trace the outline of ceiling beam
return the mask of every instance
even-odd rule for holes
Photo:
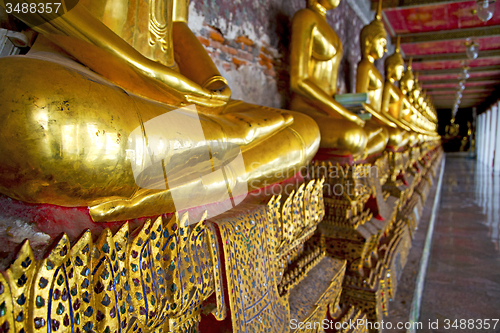
[[[456,97],[456,91],[450,91],[449,93],[445,94],[436,95],[432,94],[427,94],[427,96],[431,98],[433,101],[437,101],[450,98],[455,99]],[[484,99],[490,96],[493,92],[484,93],[484,92],[479,94],[478,93],[470,94],[463,94],[461,98],[465,99],[473,97],[476,97]]]
[[[465,2],[462,0],[434,0],[385,0],[381,3],[383,8],[394,8],[399,7],[397,8],[408,7],[415,7],[431,5],[435,5],[446,4],[456,2]],[[371,5],[372,10],[377,10],[378,2],[377,0],[372,0]]]
[[[456,69],[424,70],[418,71],[414,71],[419,73],[419,79],[421,79],[421,76],[428,75],[442,75],[455,74],[459,74],[463,72],[463,68],[456,68]],[[485,72],[500,71],[500,66],[486,66],[482,67],[473,67],[468,69],[468,73],[478,73]]]
[[[466,83],[477,82],[484,82],[485,85],[490,84],[498,84],[500,83],[500,79],[499,75],[494,77],[476,78],[470,78],[466,80]],[[421,83],[424,87],[425,89],[425,84],[443,84],[456,83],[458,86],[458,82],[457,79],[446,79],[444,80],[422,80]]]
[[[465,104],[471,103],[478,104],[484,101],[486,99],[462,99],[460,105],[461,107],[464,103]],[[455,104],[455,100],[454,99],[452,100],[444,100],[433,103],[440,106],[444,105],[448,105],[451,107]],[[434,106],[437,108],[440,108],[438,107]]]
[[[489,94],[487,95],[482,95],[475,97],[467,97],[463,96],[461,99],[461,101],[470,100],[475,100],[482,101],[491,95],[489,95]],[[450,96],[448,97],[438,98],[440,99],[435,98],[433,101],[434,103],[438,101],[455,101],[456,99],[456,97],[454,96]]]
[[[412,63],[423,62],[448,61],[470,60],[465,53],[447,53],[443,54],[419,55],[411,56],[407,56],[405,60],[407,63],[409,60],[409,58],[413,58]],[[491,58],[500,57],[500,50],[489,50],[485,51],[480,51],[478,57],[475,59],[482,58]]]
[[[428,42],[442,41],[447,40],[457,40],[464,39],[472,37],[483,37],[500,36],[500,26],[490,26],[488,27],[482,27],[462,29],[458,29],[436,32],[436,31],[417,33],[412,33],[399,35],[401,38],[401,44],[419,43]],[[392,38],[395,45],[397,36]]]
[[[473,107],[479,107],[480,103],[462,103],[459,107],[459,109],[469,109]],[[450,111],[452,108],[452,106],[448,105],[441,105],[438,107],[435,108],[442,109],[447,109]]]
[[[493,87],[484,87],[468,86],[470,87],[465,87],[467,88],[463,91],[465,92],[469,90],[473,90],[474,92],[481,91],[493,91],[496,89]],[[456,91],[458,85],[457,83],[457,87],[453,88],[447,87],[449,88],[443,87],[429,88],[425,89],[428,91],[426,92],[433,91],[437,92],[440,91]]]
[[[453,105],[458,100],[455,98],[442,98],[444,99],[440,99],[433,101],[433,104],[442,104],[449,103]],[[490,96],[485,96],[482,98],[462,98],[460,101],[460,103],[465,102],[481,102]]]
[[[459,105],[459,109],[463,109],[470,108],[481,105],[481,102],[464,102]],[[451,110],[453,107],[453,105],[447,104],[441,104],[441,105],[434,107],[437,109],[447,109]]]
[[[444,96],[449,95],[447,94],[454,95],[457,91],[457,89],[453,89],[451,90],[443,91],[440,93],[436,93],[431,90],[427,90],[426,92],[427,96],[432,96],[434,99],[434,96]],[[476,91],[478,90],[468,91],[466,90],[462,91],[462,95],[482,95],[487,94],[489,95],[495,89],[489,89],[491,90],[486,90]]]

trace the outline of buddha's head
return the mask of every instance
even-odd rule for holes
[[[400,88],[404,94],[407,94],[414,89],[414,76],[413,74],[411,64],[412,60],[411,57],[407,68],[407,69],[404,74],[400,81]]]
[[[375,19],[367,25],[362,28],[360,35],[360,39],[362,55],[366,57],[370,57],[374,59],[381,59],[386,51],[387,41],[387,33],[381,20],[381,1],[379,1],[379,5],[377,13]]]
[[[422,96],[422,100],[421,105],[423,110],[426,110],[427,108],[427,99],[425,95],[425,94]]]
[[[401,55],[399,45],[399,38],[398,36],[397,45],[395,51],[392,55],[386,58],[385,63],[385,67],[386,77],[392,82],[401,80],[403,74],[404,68],[404,61]]]
[[[324,8],[325,11],[331,10],[332,9],[337,8],[341,0],[308,0],[308,7],[312,8],[317,7],[319,7],[316,5],[319,5]]]
[[[425,98],[424,94],[421,90],[420,86],[419,85],[420,91],[419,95],[417,99],[418,104],[422,109],[423,107]]]
[[[421,88],[420,84],[418,80],[418,72],[414,79],[414,85],[412,91],[411,90],[414,100],[418,102],[418,100],[421,94]]]

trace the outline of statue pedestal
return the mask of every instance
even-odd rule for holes
[[[316,168],[323,167],[321,176],[327,176],[324,189],[325,217],[318,227],[318,233],[325,239],[326,251],[329,256],[347,261],[347,265],[340,303],[340,309],[350,309],[352,317],[357,311],[371,323],[379,322],[387,315],[390,300],[394,299],[397,289],[398,279],[406,263],[414,230],[422,213],[422,208],[426,198],[426,194],[430,188],[433,170],[439,163],[440,150],[426,149],[426,156],[416,156],[417,148],[404,152],[390,153],[385,162],[383,156],[373,163],[379,172],[374,174],[355,172],[361,170],[370,170],[370,166],[335,166],[331,163],[314,164]],[[350,181],[359,191],[351,193],[335,193],[326,186],[341,186],[345,188]],[[396,166],[400,168],[398,174],[404,172],[404,177],[393,177]],[[342,177],[333,177],[339,167]],[[368,327],[366,331],[379,333],[379,330]],[[412,158],[422,162],[412,165]]]
[[[72,242],[65,233],[59,237],[40,259],[35,258],[28,241],[22,245],[14,261],[0,278],[0,301],[6,312],[0,319],[1,327],[30,330],[51,327],[52,331],[73,332],[93,331],[105,333],[116,331],[153,332],[160,328],[165,332],[190,332],[216,320],[216,331],[244,332],[248,331],[281,333],[290,330],[290,320],[322,322],[330,308],[337,309],[346,265],[345,261],[325,256],[324,240],[312,236],[324,215],[322,188],[323,181],[315,180],[300,184],[288,195],[269,198],[251,195],[241,204],[211,220],[190,221],[188,214],[156,217],[135,228],[125,221],[114,234],[108,229],[94,235],[89,229]]]

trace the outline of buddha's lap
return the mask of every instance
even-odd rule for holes
[[[395,128],[387,126],[387,129],[389,134],[389,138],[388,145],[392,147],[397,147],[399,148],[403,146],[407,143],[409,138],[408,133],[408,132],[400,128]]]
[[[365,149],[368,139],[366,132],[364,128],[344,118],[329,116],[312,106],[307,104],[301,97],[296,96],[292,100],[291,107],[292,109],[313,119],[318,125],[321,135],[320,149],[332,149],[341,151],[346,153],[359,154]]]

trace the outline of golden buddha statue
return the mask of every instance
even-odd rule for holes
[[[188,208],[219,204],[228,198],[228,190],[248,185],[248,192],[293,177],[300,167],[308,163],[316,152],[320,141],[318,128],[315,121],[303,114],[257,106],[230,99],[230,90],[200,43],[187,26],[188,0],[171,0],[142,2],[137,6],[129,6],[129,2],[82,0],[63,15],[41,14],[19,15],[20,19],[34,28],[39,34],[28,55],[0,58],[0,81],[11,83],[0,90],[2,104],[0,109],[2,141],[0,145],[0,156],[8,156],[0,168],[0,192],[14,199],[37,204],[51,204],[66,207],[88,207],[93,221],[118,221],[178,211],[173,199],[173,193],[184,200]],[[220,172],[223,167],[238,157],[242,155],[244,167],[238,171],[230,166]],[[145,172],[136,175],[136,167]],[[179,109],[194,103],[195,107]],[[199,131],[190,127],[197,124]]]
[[[341,0],[308,0],[307,8],[297,11],[292,20],[291,61],[291,72],[290,76],[292,96],[290,108],[306,114],[315,119],[320,128],[321,138],[319,154],[324,159],[346,157],[352,162],[383,151],[387,141],[387,137],[382,129],[370,126],[365,126],[365,122],[355,114],[346,109],[333,98],[337,90],[337,77],[339,65],[343,54],[342,45],[338,36],[326,21],[326,12],[337,7]]]
[[[404,131],[403,133],[402,140],[399,144],[404,147],[408,142],[410,138],[410,134],[409,132],[411,129],[400,120],[403,115],[404,103],[404,96],[402,92],[395,84],[396,81],[400,81],[402,77],[404,69],[404,61],[400,53],[400,40],[398,36],[395,53],[385,59],[385,70],[386,78],[383,92],[381,109],[384,116],[397,125],[399,129]]]
[[[419,112],[417,108],[417,102],[421,92],[418,82],[418,75],[414,75],[412,69],[412,59],[410,58],[407,68],[400,82],[401,91],[405,97],[403,101],[404,105],[403,110],[403,116],[401,120],[404,124],[411,128],[412,132],[411,131],[410,145],[418,144],[423,142],[423,129],[421,129],[415,121],[418,116]]]
[[[412,102],[411,98],[410,93],[413,89],[414,85],[414,77],[412,69],[412,58],[409,58],[409,63],[406,70],[402,76],[400,80],[400,88],[403,94],[409,98],[408,102]]]
[[[420,109],[423,97],[422,94],[422,88],[420,82],[418,78],[418,73],[416,73],[415,76],[414,80],[414,84],[412,92],[413,100],[413,106],[419,110],[420,112]]]
[[[403,124],[410,128],[409,135],[409,146],[416,146],[419,142],[419,134],[416,128],[414,128],[411,122],[411,118],[413,113],[412,96],[410,92],[413,90],[414,84],[414,76],[412,70],[412,58],[410,58],[409,63],[406,70],[402,76],[399,81],[402,101],[400,120]]]
[[[419,98],[419,105],[421,113],[423,113],[424,115],[426,108],[427,110],[427,94],[425,89],[423,90],[422,91],[421,95]]]
[[[404,138],[405,134],[404,130],[398,128],[398,125],[389,119],[382,109],[382,103],[384,88],[384,79],[375,66],[374,61],[383,57],[386,51],[387,39],[387,34],[381,19],[381,1],[379,1],[378,11],[374,20],[362,28],[360,35],[360,39],[362,58],[358,65],[356,83],[356,93],[368,93],[369,103],[365,105],[367,111],[371,113],[372,117],[367,123],[370,127],[381,128],[387,132],[388,138],[387,148],[397,152],[405,146],[407,142]]]
[[[418,80],[418,73],[414,75],[412,69],[411,62],[411,58],[407,69],[400,82],[400,84],[402,91],[407,97],[409,109],[404,117],[403,116],[402,122],[411,128],[417,136],[417,143],[423,143],[428,133],[422,128],[420,119],[421,115],[419,101],[422,101],[421,97],[422,93],[422,89],[420,84]]]
[[[448,139],[452,139],[458,136],[459,132],[459,125],[455,123],[455,119],[453,116],[450,121],[450,124],[446,125],[445,130],[445,138]]]

